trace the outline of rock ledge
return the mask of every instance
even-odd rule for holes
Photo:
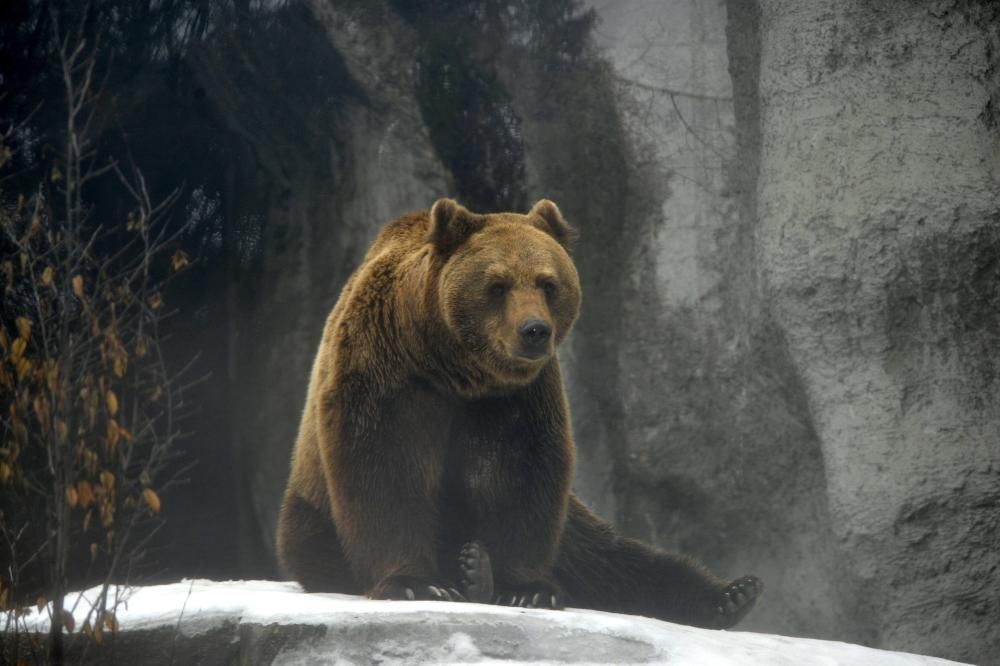
[[[909,666],[957,663],[929,657],[878,650],[843,643],[740,632],[697,629],[645,618],[582,610],[548,611],[441,602],[381,602],[345,595],[303,593],[297,584],[288,582],[186,580],[178,583],[118,590],[122,600],[117,614],[122,631],[114,646],[116,663],[170,664],[322,664],[411,664],[528,662],[538,664],[615,663],[689,665],[780,665]],[[47,630],[47,613],[35,614],[28,627],[41,632]],[[83,602],[75,612],[78,627],[83,624]],[[96,588],[81,593],[85,599],[96,597]],[[100,647],[111,656],[107,642]],[[76,595],[66,600],[70,608]]]

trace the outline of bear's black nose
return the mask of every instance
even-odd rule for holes
[[[545,352],[547,342],[552,332],[551,325],[540,319],[529,319],[520,326],[518,332],[522,340],[524,350],[528,355],[535,356]]]

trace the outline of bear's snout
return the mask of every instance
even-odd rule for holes
[[[540,358],[548,353],[548,342],[552,333],[552,326],[544,320],[536,318],[531,318],[522,323],[517,330],[520,337],[523,356],[533,359]]]

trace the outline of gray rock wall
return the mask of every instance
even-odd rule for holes
[[[722,576],[754,571],[766,581],[767,591],[744,627],[852,640],[863,636],[834,542],[824,490],[823,460],[799,381],[763,299],[747,196],[756,186],[742,145],[733,125],[746,108],[736,105],[730,73],[726,6],[697,0],[665,3],[623,0],[594,4],[603,19],[596,33],[613,68],[616,92],[633,153],[629,165],[628,205],[644,210],[625,231],[624,286],[619,295],[593,289],[585,292],[590,302],[621,299],[622,335],[615,354],[620,439],[612,444],[621,463],[614,470],[613,495],[618,525],[637,537],[701,558]],[[594,263],[597,271],[615,271],[615,264],[602,257]],[[598,489],[577,486],[587,499]],[[581,447],[590,445],[577,427]]]
[[[995,4],[970,2],[843,2],[762,0],[760,6],[760,152],[756,235],[766,297],[787,343],[821,445],[833,527],[847,556],[849,571],[871,613],[878,644],[991,663],[1000,657],[1000,614],[994,585],[1000,560],[1000,376],[996,362],[1000,341],[1000,139],[995,128],[999,13]]]

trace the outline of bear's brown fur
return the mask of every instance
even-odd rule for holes
[[[374,598],[457,598],[462,584],[458,553],[471,541],[489,552],[496,598],[504,603],[558,607],[564,599],[576,606],[647,615],[701,626],[724,627],[736,623],[752,606],[760,587],[753,576],[724,584],[694,562],[617,535],[570,492],[574,447],[556,350],[576,320],[581,300],[579,280],[568,250],[574,234],[553,202],[542,200],[527,214],[475,214],[446,198],[427,211],[403,217],[386,226],[346,285],[327,322],[314,366],[278,527],[278,552],[281,565],[308,590],[364,593]]]

